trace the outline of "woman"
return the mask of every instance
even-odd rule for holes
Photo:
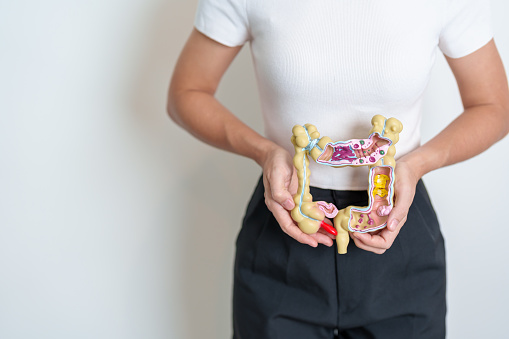
[[[306,1],[202,0],[199,4],[194,29],[177,63],[169,90],[168,111],[173,120],[198,138],[212,145],[253,159],[262,167],[263,176],[249,204],[237,242],[234,285],[234,338],[445,338],[445,259],[442,234],[421,177],[430,171],[462,161],[481,153],[509,133],[509,94],[505,72],[491,34],[488,3],[477,0],[358,1],[336,0]],[[378,233],[368,234],[353,233],[347,255],[337,256],[331,236],[321,231],[312,235],[302,233],[289,216],[297,184],[289,137],[292,125],[310,122],[334,140],[346,140],[367,135],[370,118],[375,114],[396,117],[405,125],[398,144],[394,207],[389,216],[388,227]],[[240,121],[213,97],[220,79],[245,42],[250,41],[262,106],[266,136],[261,136]],[[420,117],[422,97],[438,50],[444,53],[459,86],[464,112],[428,143],[420,145]],[[358,169],[332,170],[324,166],[312,168],[313,199],[334,202],[339,209],[349,205],[367,205],[367,173]]]

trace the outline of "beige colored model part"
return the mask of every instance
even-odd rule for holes
[[[304,127],[299,125],[293,126],[291,141],[294,146],[295,154],[293,161],[298,177],[298,191],[294,196],[295,208],[290,212],[293,219],[304,233],[311,234],[316,233],[325,217],[324,212],[318,208],[316,202],[313,202],[309,189],[309,179],[310,175],[308,154],[316,161],[321,154],[326,145],[333,141],[328,137],[321,137],[315,126],[307,123]],[[341,248],[345,248],[348,244],[348,227],[344,228],[335,226],[337,231],[336,242],[342,240]],[[318,140],[316,144],[319,148],[315,147],[310,147],[310,140]],[[346,245],[342,244],[346,241]],[[340,247],[338,242],[338,249]]]
[[[315,126],[306,123],[307,133],[303,126],[297,125],[292,129],[293,134],[291,141],[295,149],[295,154],[293,159],[293,163],[297,171],[298,181],[298,190],[294,197],[295,207],[291,212],[292,217],[302,231],[307,234],[313,234],[317,232],[321,223],[325,219],[325,214],[318,207],[316,203],[312,201],[312,196],[309,190],[309,178],[310,174],[309,167],[309,160],[306,155],[309,153],[314,160],[322,153],[315,147],[310,150],[305,150],[310,143],[310,139],[318,139],[320,135]],[[331,141],[330,138],[322,138],[317,144],[322,146]]]
[[[399,134],[402,130],[403,126],[401,122],[395,118],[391,118],[387,119],[381,115],[374,115],[371,121],[373,127],[372,128],[369,133],[370,135],[375,132],[378,132],[381,136],[384,132],[383,137],[390,139],[392,142],[392,144],[389,148],[386,155],[382,159],[378,160],[375,164],[369,166],[370,168],[372,167],[384,165],[392,166],[395,170],[396,164],[394,157],[396,153],[395,145],[399,140]]]
[[[334,225],[339,234],[336,237],[336,242],[339,255],[340,254],[346,254],[350,236],[349,233],[348,226],[350,215],[350,211],[353,206],[349,206],[341,210],[340,209],[334,220]],[[339,231],[341,228],[342,232]]]
[[[309,181],[310,175],[308,154],[316,161],[324,151],[326,145],[332,142],[331,138],[325,136],[320,139],[320,134],[315,126],[311,124],[307,124],[303,126],[297,125],[293,127],[291,141],[294,146],[295,154],[293,161],[298,177],[298,190],[294,197],[295,207],[291,212],[292,217],[302,231],[307,234],[311,234],[316,233],[325,217],[324,212],[318,208],[317,203],[312,201],[312,196],[309,189],[310,183]],[[395,167],[395,163],[394,156],[396,151],[395,145],[399,140],[399,135],[403,127],[401,122],[394,118],[387,119],[381,115],[375,115],[371,121],[373,127],[369,134],[376,132],[391,140],[392,144],[389,148],[386,155],[376,163],[369,166],[369,168],[383,165]],[[336,241],[339,254],[346,254],[349,241],[349,232],[348,225],[350,217],[350,212],[353,206],[348,206],[347,208],[340,210],[334,218],[334,226],[337,231]]]

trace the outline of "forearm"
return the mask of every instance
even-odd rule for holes
[[[168,103],[168,112],[171,118],[178,124],[194,136],[206,143],[221,149],[241,155],[252,159],[261,165],[267,152],[271,149],[278,147],[275,143],[263,137],[241,121],[217,100],[212,93],[198,90],[183,90],[176,93],[171,93]]]
[[[436,169],[457,163],[473,157],[479,154],[504,137],[509,131],[509,110],[503,105],[480,105],[468,108],[457,118],[441,132],[427,143],[401,158],[401,160],[409,163],[414,170],[417,177],[421,177],[425,174]]]

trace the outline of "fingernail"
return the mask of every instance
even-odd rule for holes
[[[293,201],[290,199],[288,199],[283,203],[283,207],[288,210],[289,210],[293,209],[294,205],[293,207]]]
[[[390,223],[388,228],[389,228],[390,231],[395,231],[399,223],[399,220],[395,219],[393,219]]]

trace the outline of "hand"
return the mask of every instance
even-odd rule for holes
[[[394,202],[394,207],[390,213],[388,219],[387,227],[379,231],[370,233],[362,233],[352,232],[351,236],[357,246],[362,249],[373,252],[377,254],[382,254],[391,247],[396,237],[405,223],[407,219],[408,212],[414,198],[416,186],[420,177],[412,167],[410,162],[405,162],[403,157],[397,164],[395,172],[395,180],[394,187],[395,191]]]
[[[267,151],[260,164],[263,170],[263,180],[265,191],[265,202],[268,208],[273,214],[275,218],[284,232],[299,242],[305,244],[315,247],[320,243],[330,247],[333,243],[334,236],[327,233],[321,227],[317,233],[309,235],[301,231],[290,216],[290,212],[295,206],[292,195],[296,194],[298,187],[298,180],[296,170],[293,165],[292,159],[289,153],[284,149],[275,145]],[[325,220],[328,224],[332,225],[331,221]]]

